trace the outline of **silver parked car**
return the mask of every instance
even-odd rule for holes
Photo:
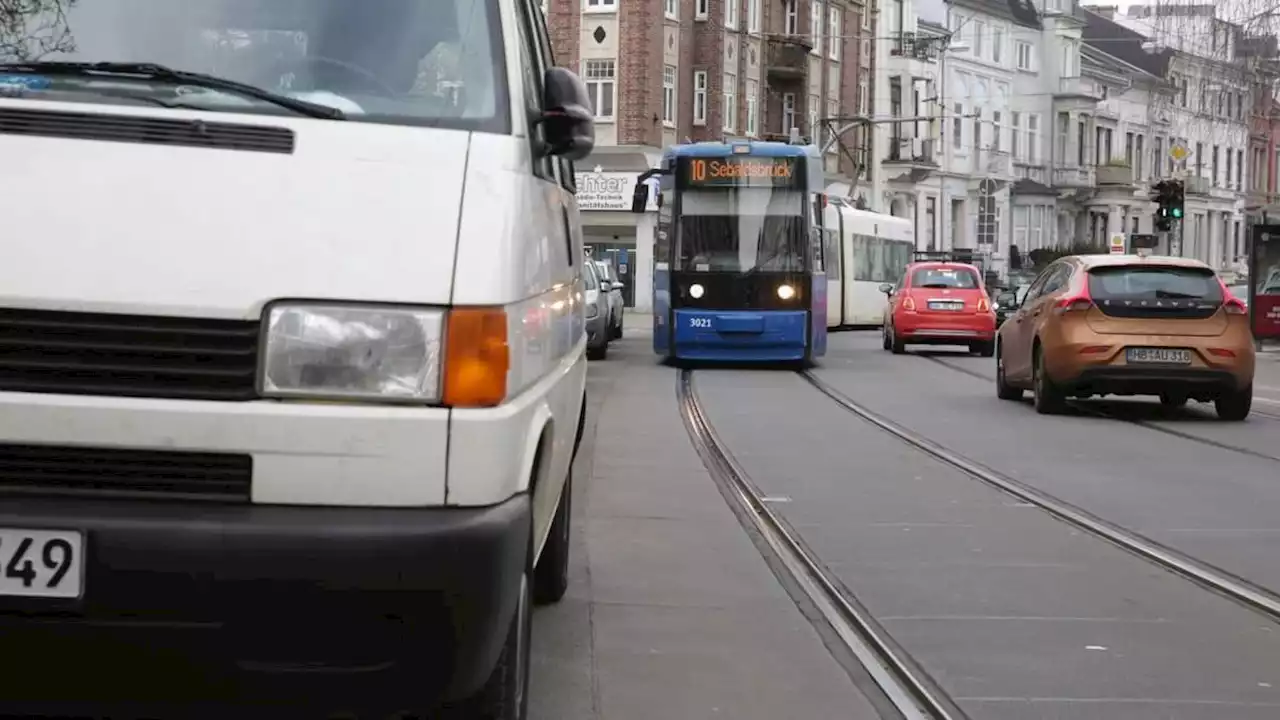
[[[598,268],[594,262],[584,262],[582,270],[587,339],[587,357],[592,360],[600,360],[606,357],[611,336],[609,323],[608,295],[601,290],[602,286]]]
[[[611,339],[620,339],[623,334],[624,298],[621,291],[624,286],[617,276],[614,266],[607,260],[595,260],[594,263],[600,272],[602,294],[606,294],[609,308],[609,326]]]

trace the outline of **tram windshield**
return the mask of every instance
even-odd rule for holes
[[[299,100],[340,110],[347,120],[503,132],[506,126],[505,73],[496,1],[492,0],[245,0],[50,0],[37,2],[0,3],[0,58],[8,86],[16,86],[26,99],[153,106],[277,114],[288,112],[288,107],[228,87],[164,74],[164,70],[210,75]],[[47,63],[142,63],[164,67],[114,72]]]
[[[681,198],[677,238],[677,269],[698,272],[791,272],[805,270],[807,243],[805,192],[797,190],[772,187],[730,187],[725,188],[685,190]]]

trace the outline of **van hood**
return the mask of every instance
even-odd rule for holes
[[[249,115],[93,107],[91,111],[173,118],[177,116],[293,129],[297,137],[293,154],[0,134],[0,214],[4,239],[0,247],[0,305],[70,310],[256,318],[266,303],[281,298],[444,304],[450,300],[469,133],[457,131]],[[86,111],[86,106],[0,100],[32,109]]]

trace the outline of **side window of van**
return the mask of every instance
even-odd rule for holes
[[[543,78],[548,65],[539,45],[537,27],[541,25],[540,11],[532,8],[527,0],[521,0],[518,4],[521,64],[524,76],[525,96],[525,108],[530,118],[538,118],[542,110],[543,94]],[[544,157],[535,158],[533,171],[535,175],[553,182],[556,178],[556,158]],[[531,140],[535,148],[541,147],[545,138],[544,129],[540,125],[531,131]],[[531,14],[531,10],[539,14]]]

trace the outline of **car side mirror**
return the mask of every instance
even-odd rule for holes
[[[543,113],[541,119],[544,128],[547,146],[544,151],[549,155],[563,157],[571,161],[582,160],[593,150],[595,141],[594,119],[586,86],[576,73],[564,68],[551,66],[544,75]]]
[[[1005,292],[998,295],[997,294],[996,301],[997,306],[1004,307],[1013,307],[1016,303],[1016,298],[1014,293]]]
[[[879,285],[879,291],[888,296],[893,294],[895,289],[894,285],[890,283],[883,283]]]
[[[614,281],[611,285],[611,289],[616,290],[620,290],[625,287],[623,283]]]

